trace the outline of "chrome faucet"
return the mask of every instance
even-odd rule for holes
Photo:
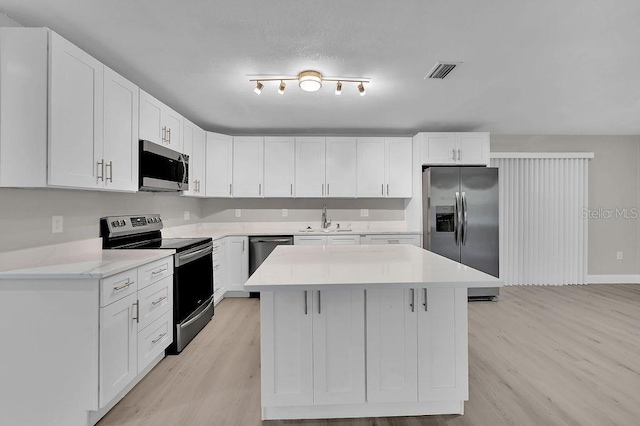
[[[331,224],[331,220],[327,220],[327,217],[326,204],[323,205],[322,214],[322,229],[328,229]]]

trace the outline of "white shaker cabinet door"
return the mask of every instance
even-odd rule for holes
[[[367,401],[375,403],[408,402],[417,402],[417,308],[415,304],[415,290],[403,289],[385,289],[381,290],[366,290],[366,311],[367,325],[366,329],[367,343]]]
[[[418,385],[420,401],[449,400],[468,400],[467,331],[467,290],[463,288],[434,288],[432,289],[417,289],[419,301],[417,305],[418,315]]]
[[[490,137],[489,133],[483,132],[470,132],[466,133],[456,133],[457,147],[457,163],[464,164],[489,165],[490,161]]]
[[[85,188],[100,188],[104,186],[103,139],[103,64],[52,31],[50,35],[49,139],[48,153],[49,153],[48,184],[54,186]]]
[[[264,144],[264,197],[292,198],[294,194],[294,178],[295,162],[294,137],[265,137]]]
[[[264,138],[262,137],[233,137],[233,197],[257,198],[263,196]]]
[[[231,136],[224,135],[207,131],[206,138],[206,158],[205,171],[206,183],[205,188],[207,197],[222,197],[227,198],[232,196],[232,180],[233,140]]]
[[[314,291],[311,307],[313,314],[313,362],[314,404],[340,404],[365,403],[365,331],[364,290],[340,291]]]
[[[455,164],[457,160],[457,150],[456,133],[425,133],[423,136],[422,156],[423,154],[422,164]]]
[[[244,292],[244,284],[248,278],[249,263],[248,252],[248,237],[226,237],[227,255],[227,291]]]
[[[360,245],[360,235],[330,235],[326,237],[328,245]]]
[[[204,175],[205,151],[205,132],[201,128],[184,118],[183,127],[183,153],[189,156],[189,190],[184,192],[184,195],[198,197],[202,197],[206,194]]]
[[[140,90],[139,111],[139,140],[147,140],[161,145],[165,143],[165,133],[166,129],[163,129],[163,109],[165,108],[164,104],[149,94],[142,90]]]
[[[310,291],[283,291],[279,292],[261,292],[261,324],[263,324],[261,339],[262,389],[262,406],[277,406],[310,405],[314,403],[312,331],[312,309],[311,302],[312,296]]]
[[[105,177],[105,187],[109,189],[127,191],[137,191],[138,187],[138,126],[139,104],[139,91],[138,87],[107,67],[104,67],[104,145]]]
[[[356,189],[357,173],[355,166],[357,162],[356,154],[357,150],[356,145],[356,138],[333,137],[331,138],[326,138],[326,197],[335,198],[342,197],[355,198],[357,193]]]
[[[105,406],[137,376],[137,325],[135,317],[136,313],[137,294],[132,294],[100,309],[100,321],[99,392],[100,407]]]
[[[325,138],[321,137],[295,137],[295,153],[296,157],[295,166],[295,179],[294,192],[296,197],[312,197],[317,198],[326,196],[325,169],[326,160],[325,157]]]
[[[294,245],[327,245],[327,236],[309,235],[302,235],[300,236],[294,236]]]
[[[385,196],[385,139],[380,137],[368,137],[366,138],[357,138],[357,197],[362,198],[369,197],[380,198]]]
[[[175,111],[165,105],[162,112],[162,119],[163,127],[165,127],[165,146],[177,152],[183,152],[183,117]]]
[[[391,198],[411,198],[412,196],[413,144],[412,138],[402,137],[396,138],[385,138],[385,156],[386,160],[385,165],[385,196]]]

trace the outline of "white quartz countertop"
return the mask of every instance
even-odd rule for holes
[[[102,250],[99,239],[89,240],[0,253],[0,280],[25,279],[101,279],[145,264],[174,254],[175,250],[161,250],[157,249],[145,250]]]
[[[245,291],[313,290],[399,287],[404,288],[427,287],[502,287],[502,281],[494,277],[436,254],[411,245],[389,245],[311,246],[278,246],[247,281],[244,287]]]

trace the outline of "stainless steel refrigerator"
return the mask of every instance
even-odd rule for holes
[[[436,253],[499,278],[499,212],[498,169],[487,167],[426,167],[423,171],[423,207],[424,211],[423,222],[424,235],[423,242],[425,249]],[[499,288],[470,288],[468,294],[470,300],[479,299],[497,300]]]

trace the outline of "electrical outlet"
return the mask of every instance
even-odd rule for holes
[[[235,209],[235,216],[236,218],[240,218],[241,216],[241,209]]]
[[[63,216],[52,216],[52,233],[62,233],[64,228],[63,223]]]
[[[190,220],[190,212],[188,211],[184,211],[184,220],[186,221]]]
[[[369,210],[367,209],[361,209],[360,214],[361,217],[368,217],[369,215]]]
[[[288,217],[288,209],[282,209],[282,217]]]
[[[617,255],[616,259],[619,260],[623,260],[623,252],[619,251],[618,253],[617,251]]]

